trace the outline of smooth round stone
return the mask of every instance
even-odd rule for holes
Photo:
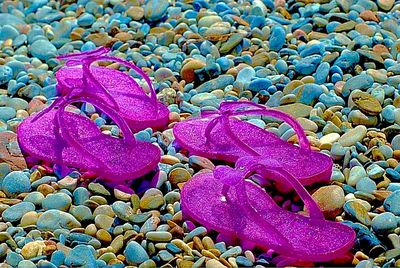
[[[26,193],[30,191],[31,187],[29,178],[24,172],[20,171],[14,171],[5,176],[3,180],[2,185],[2,189],[7,195],[8,196],[12,197],[17,195],[21,193]]]
[[[6,122],[11,119],[15,117],[16,115],[16,110],[14,108],[10,107],[0,107],[0,120]]]
[[[364,168],[360,166],[353,166],[355,167],[351,168],[349,176],[347,180],[347,184],[351,186],[356,186],[357,182],[363,178],[368,176]]]
[[[400,150],[400,134],[397,135],[392,139],[391,144],[393,150]]]
[[[163,205],[164,205],[165,202],[163,196],[159,194],[155,195],[152,195],[144,197],[140,200],[140,208],[147,210],[156,209],[157,209]]]
[[[202,107],[207,106],[211,106],[217,108],[219,107],[220,101],[214,94],[210,93],[200,93],[195,95],[190,99],[191,103],[197,106]]]
[[[389,11],[393,6],[395,1],[393,0],[377,0],[377,3],[379,7],[385,11]]]
[[[69,252],[65,259],[65,264],[69,267],[97,267],[95,254],[96,254],[95,250],[92,246],[86,245],[77,245]]]
[[[57,54],[57,50],[55,46],[53,44],[46,40],[41,39],[36,41],[31,45],[29,50],[32,55],[33,56],[41,60],[47,60],[56,56]]]
[[[31,211],[29,212],[24,214],[21,219],[20,225],[21,227],[33,225],[36,225],[38,217],[38,213],[35,211]]]
[[[58,229],[64,228],[65,229],[71,229],[81,227],[81,224],[70,214],[65,212],[52,209],[51,210],[45,211],[39,218],[37,222],[37,227],[39,230],[48,231],[54,231]]]
[[[389,212],[385,212],[383,213],[378,215],[373,219],[371,224],[372,228],[376,233],[381,234],[391,233],[397,226],[397,222],[398,222],[396,217],[393,213]]]
[[[125,221],[128,221],[130,217],[134,215],[135,213],[129,203],[126,203],[121,201],[117,201],[112,204],[112,208],[117,217]]]
[[[146,233],[146,239],[157,242],[167,242],[171,240],[172,238],[172,234],[168,232],[164,231],[151,231]]]
[[[8,83],[13,77],[13,70],[9,67],[5,65],[1,65],[0,68],[0,85],[2,85]]]
[[[376,184],[374,181],[367,177],[363,177],[365,178],[361,178],[357,183],[356,186],[357,191],[361,191],[367,193],[373,193],[377,188]]]
[[[63,211],[68,211],[69,208],[72,202],[72,201],[71,197],[64,193],[58,193],[54,194],[50,194],[46,196],[42,203],[42,207],[46,210],[55,209]]]
[[[90,26],[94,23],[96,19],[93,15],[88,13],[84,13],[79,17],[77,21],[79,26],[85,27]]]
[[[106,215],[100,214],[101,215],[97,215],[94,220],[97,227],[101,229],[108,229],[112,226],[114,222],[114,218],[111,217]]]
[[[30,202],[34,204],[36,206],[41,206],[42,202],[44,199],[45,198],[43,194],[40,192],[34,191],[36,192],[31,192],[25,196],[24,201],[26,202]]]
[[[155,21],[159,20],[163,17],[166,12],[168,7],[169,7],[169,3],[168,1],[156,0],[148,0],[144,8],[144,17],[150,21]]]
[[[128,264],[131,265],[138,265],[150,259],[146,251],[140,244],[135,241],[130,241],[127,245],[124,251],[124,255]]]
[[[335,142],[339,140],[340,136],[340,134],[336,133],[329,133],[320,138],[320,140],[321,146],[326,145],[331,145]]]
[[[132,19],[137,21],[142,19],[144,15],[144,9],[142,7],[136,6],[132,6],[134,7],[130,7],[126,12],[128,16],[132,18]]]
[[[365,126],[359,125],[352,129],[351,129],[341,136],[338,141],[342,146],[349,147],[354,145],[358,142],[361,142],[364,137],[365,137],[367,132],[367,128]]]
[[[173,73],[170,69],[166,68],[160,68],[154,73],[154,77],[157,82],[160,82],[168,80],[175,77]]]
[[[209,16],[205,16],[200,19],[197,24],[198,27],[209,27],[218,22],[222,22],[223,21],[222,18],[216,15],[211,15]]]
[[[83,206],[84,205],[80,205],[76,206],[72,206],[70,210],[70,212],[79,222],[87,221],[91,220],[93,217],[92,213],[89,207]]]
[[[18,267],[16,268],[35,268],[37,267],[32,261],[28,260],[22,260],[22,261],[18,263]]]
[[[338,186],[334,185],[326,186],[320,188],[312,194],[313,199],[315,200],[321,209],[327,219],[333,219],[341,213],[345,200],[344,192],[342,188]]]
[[[387,197],[384,202],[383,205],[386,211],[391,212],[397,216],[399,216],[400,214],[400,190],[397,190]]]
[[[179,183],[182,183],[187,181],[192,177],[190,173],[186,169],[178,167],[172,170],[171,171],[168,176],[169,181],[173,184],[176,185]]]
[[[4,221],[6,221],[15,222],[20,220],[23,216],[25,214],[31,211],[33,211],[36,209],[35,208],[34,204],[27,202],[23,202],[16,204],[8,208],[4,211],[3,210],[2,217]]]
[[[88,190],[86,188],[82,187],[79,187],[75,189],[73,193],[74,204],[77,205],[83,205],[85,201],[89,199],[90,198],[90,194]]]

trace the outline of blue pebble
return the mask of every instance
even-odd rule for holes
[[[3,180],[2,186],[2,190],[9,196],[15,196],[21,193],[26,193],[30,191],[31,187],[29,178],[24,172],[20,171],[14,171],[5,176]]]
[[[361,191],[367,193],[372,193],[377,189],[376,184],[374,181],[367,177],[361,179],[357,182],[356,187],[357,191]]]
[[[79,26],[86,27],[91,25],[95,22],[96,18],[91,14],[87,13],[84,13],[79,17],[77,21]]]
[[[391,233],[397,226],[397,222],[398,222],[396,217],[393,213],[389,212],[385,212],[381,214],[380,214],[373,218],[371,225],[373,230],[378,234],[380,234]]]
[[[2,65],[1,67],[0,65],[0,85],[6,84],[8,82],[13,78],[13,69],[6,65]]]
[[[314,76],[315,78],[315,83],[320,84],[321,84],[325,83],[329,74],[330,68],[330,67],[329,63],[325,62],[322,62],[318,67]]]
[[[74,190],[73,195],[74,204],[77,205],[83,205],[85,201],[89,199],[90,195],[89,191],[85,188],[83,187],[79,187]]]
[[[315,72],[318,64],[321,62],[322,57],[319,55],[310,55],[312,56],[308,56],[295,63],[295,71],[300,74],[303,75],[309,75]]]
[[[135,241],[130,241],[127,245],[124,251],[124,254],[126,258],[127,263],[130,265],[137,265],[142,263],[148,260],[150,258],[149,257],[146,251],[140,244]]]
[[[0,40],[3,41],[9,39],[14,39],[20,35],[20,34],[17,29],[10,25],[6,25],[1,28],[0,29]]]
[[[96,267],[95,249],[91,246],[87,245],[77,245],[72,249],[66,257],[65,260],[65,265],[74,267],[79,266],[92,267]]]
[[[247,88],[247,89],[255,92],[259,92],[261,90],[267,90],[272,84],[272,82],[267,78],[258,78],[252,81],[251,81]]]
[[[276,62],[275,67],[279,74],[286,74],[288,70],[288,66],[286,62],[284,60],[280,59]]]
[[[286,38],[286,34],[285,30],[282,26],[278,25],[274,25],[271,30],[271,33],[269,43],[270,49],[274,51],[279,51],[283,46],[285,42]]]
[[[397,190],[387,197],[383,204],[385,210],[391,212],[397,216],[399,216],[400,214],[400,190]]]
[[[19,262],[21,262],[24,258],[19,254],[15,252],[11,251],[7,254],[6,259],[6,263],[14,267],[17,267]]]
[[[33,56],[42,60],[47,60],[51,58],[54,58],[57,54],[57,50],[55,46],[53,44],[46,40],[36,40],[30,47],[30,52]]]

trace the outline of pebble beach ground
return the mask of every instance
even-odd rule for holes
[[[314,148],[331,156],[335,162],[330,184],[308,187],[328,219],[341,221],[356,230],[357,238],[353,251],[354,259],[345,265],[362,268],[400,266],[400,94],[400,1],[388,0],[274,0],[235,1],[197,0],[124,0],[49,0],[17,1],[0,0],[0,263],[0,267],[165,267],[262,267],[275,266],[273,255],[218,241],[216,234],[197,224],[183,219],[180,207],[180,188],[196,173],[212,170],[217,163],[195,155],[190,156],[173,142],[172,128],[174,124],[202,110],[215,110],[221,101],[245,99],[287,112],[296,117],[304,128]],[[91,50],[99,46],[111,47],[113,55],[129,60],[146,71],[153,80],[159,99],[171,110],[169,126],[165,131],[145,130],[135,134],[136,138],[157,144],[163,151],[159,174],[150,174],[135,184],[136,189],[144,188],[153,175],[158,176],[157,187],[135,194],[123,188],[113,189],[72,169],[66,176],[58,166],[47,164],[28,166],[16,140],[16,128],[23,119],[45,107],[48,101],[57,96],[55,73],[63,64],[55,56],[74,52]],[[273,132],[289,142],[297,142],[295,133],[287,124],[260,117],[250,117],[249,122]],[[90,105],[84,105],[80,108],[107,134],[118,135],[120,130]],[[284,207],[297,212],[304,208],[295,196],[275,194],[274,199]]]

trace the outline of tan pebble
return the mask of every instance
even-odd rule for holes
[[[51,186],[47,184],[42,184],[38,186],[37,191],[40,192],[46,197],[47,195],[55,192],[55,189]]]
[[[206,262],[206,268],[225,268],[226,266],[222,264],[222,263],[215,259],[211,259],[207,261]]]
[[[95,235],[97,231],[97,228],[95,224],[89,224],[85,229],[85,234],[92,236],[96,236]]]
[[[214,242],[210,237],[207,236],[203,237],[202,242],[203,246],[204,244],[205,249],[209,250],[215,248],[215,246]]]
[[[329,186],[324,186],[320,188],[312,194],[313,199],[315,200],[321,209],[327,219],[333,219],[337,216],[342,212],[342,208],[345,202],[345,198],[343,189],[339,186],[335,185],[331,185]]]
[[[389,167],[393,168],[397,167],[397,166],[399,163],[396,159],[392,158],[388,158],[390,159],[387,159],[387,164],[388,162]]]
[[[30,211],[23,215],[23,218],[22,216],[20,224],[19,226],[23,227],[31,225],[36,225],[38,218],[39,217],[37,212],[35,211]]]
[[[173,165],[179,163],[180,163],[180,161],[177,157],[170,155],[163,155],[160,162],[166,164]]]
[[[107,244],[111,243],[112,239],[112,237],[106,230],[102,229],[101,229],[96,232],[96,238],[100,241]]]

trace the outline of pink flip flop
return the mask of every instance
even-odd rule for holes
[[[284,168],[285,164],[280,164],[278,161],[261,157],[243,157],[237,161],[236,168],[225,166],[217,166],[213,172],[201,173],[196,175],[190,180],[184,184],[181,194],[181,203],[183,215],[201,224],[210,230],[216,231],[232,240],[239,239],[242,243],[266,250],[272,250],[279,254],[279,258],[288,261],[327,262],[345,255],[352,247],[356,237],[354,231],[349,227],[341,223],[326,221],[318,206],[299,181]],[[271,197],[259,186],[246,178],[256,173],[264,178],[278,178],[293,187],[303,201],[310,216],[308,217],[285,210],[278,206]]]
[[[157,100],[157,96],[150,79],[146,73],[132,63],[116,57],[108,56],[109,48],[101,47],[92,51],[71,54],[58,57],[60,59],[66,61],[66,67],[60,68],[56,73],[56,77],[58,81],[58,89],[62,95],[67,95],[71,89],[81,89],[80,96],[89,96],[94,93],[115,110],[126,120],[130,128],[135,132],[150,127],[154,129],[163,129],[168,123],[169,109]],[[130,75],[121,71],[105,67],[95,67],[90,65],[98,61],[107,61],[116,62],[134,70],[138,74],[146,81],[150,91],[150,97]]]
[[[174,126],[173,131],[177,144],[190,152],[190,153],[212,159],[230,162],[234,162],[242,156],[264,156],[265,158],[277,160],[284,165],[288,172],[292,174],[304,185],[309,185],[318,182],[325,182],[329,181],[332,170],[333,163],[330,157],[324,154],[317,152],[311,150],[309,142],[301,126],[295,119],[283,112],[276,110],[269,109],[264,106],[249,102],[222,102],[218,111],[207,111],[202,113],[200,118],[194,118],[178,123]],[[295,130],[299,141],[300,147],[291,144],[281,139],[274,134],[249,123],[240,120],[236,117],[254,115],[274,117],[287,123]]]
[[[124,119],[116,112],[102,103],[90,97],[70,96],[57,98],[52,104],[42,111],[25,119],[19,126],[17,130],[18,142],[23,152],[37,159],[65,166],[73,167],[90,172],[109,182],[122,182],[135,179],[142,176],[156,168],[161,156],[160,148],[150,143],[137,141]],[[90,103],[100,109],[112,119],[119,127],[124,137],[119,138],[101,133],[96,124],[86,116],[66,110],[67,106],[73,103]]]

